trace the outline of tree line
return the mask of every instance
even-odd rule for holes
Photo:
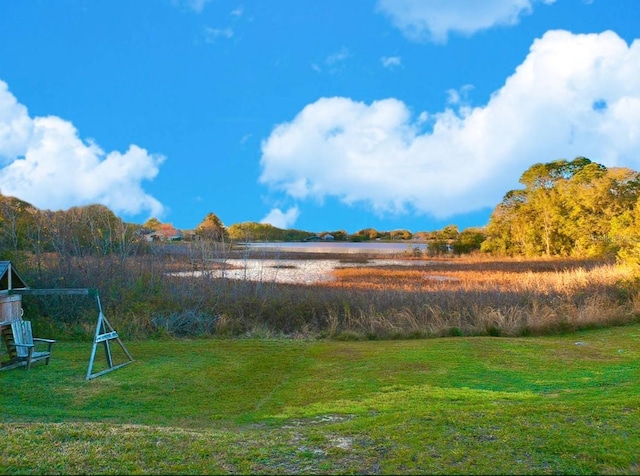
[[[581,156],[570,161],[563,159],[545,163],[537,163],[526,170],[519,179],[524,188],[508,191],[493,212],[486,230],[487,236],[481,247],[482,251],[498,255],[519,256],[561,256],[581,258],[616,258],[627,263],[639,263],[640,249],[638,239],[640,235],[640,174],[628,168],[620,167],[609,168]]]
[[[351,234],[344,230],[323,231],[319,233],[295,229],[282,229],[269,224],[253,222],[237,223],[227,227],[215,213],[208,213],[193,230],[178,230],[171,224],[152,218],[141,224],[125,222],[104,205],[81,206],[59,211],[41,210],[18,198],[0,195],[0,259],[10,259],[18,263],[20,254],[26,253],[33,257],[37,267],[41,266],[43,254],[54,252],[61,257],[78,257],[108,255],[122,257],[149,252],[154,241],[202,241],[228,243],[247,241],[299,242],[317,237],[323,239],[330,235],[331,240],[360,242],[375,240],[416,240],[429,243],[430,254],[467,253],[478,250],[486,237],[484,230],[480,228],[472,228],[459,232],[457,225],[448,225],[441,230],[413,233],[408,230],[381,231],[371,228],[363,229]]]
[[[342,229],[318,233],[294,229],[281,229],[270,224],[247,222],[225,226],[216,214],[210,212],[193,230],[181,231],[153,217],[143,224],[127,223],[102,204],[77,207],[62,211],[41,210],[17,198],[0,195],[0,248],[3,259],[15,259],[19,253],[30,252],[39,264],[42,253],[55,252],[62,256],[113,255],[124,257],[144,251],[152,239],[202,240],[227,243],[242,241],[301,241],[329,235],[335,241],[416,240],[429,243],[430,254],[482,252],[502,256],[559,256],[583,258],[617,258],[625,262],[640,263],[640,205],[640,173],[627,168],[617,167],[608,168],[585,157],[578,157],[570,161],[563,159],[531,165],[520,177],[522,188],[508,191],[492,213],[487,226],[460,231],[456,225],[449,225],[440,230],[412,233],[407,230],[379,231],[370,227],[351,234]]]

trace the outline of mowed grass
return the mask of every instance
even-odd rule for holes
[[[157,340],[125,342],[136,362],[88,382],[84,380],[92,344],[57,342],[50,366],[36,364],[30,371],[19,369],[0,373],[0,474],[200,474],[225,473],[294,474],[432,474],[436,473],[517,474],[639,474],[640,466],[640,324],[621,327],[583,331],[561,336],[517,338],[462,337],[421,340],[337,342],[325,341],[235,339]]]

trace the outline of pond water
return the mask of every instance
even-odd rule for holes
[[[219,260],[220,268],[204,271],[191,271],[170,273],[172,276],[185,277],[195,277],[206,276],[212,278],[223,278],[248,281],[311,284],[332,281],[336,278],[332,274],[334,269],[365,266],[370,267],[399,266],[423,268],[429,264],[421,260],[409,260],[378,258],[372,260],[349,262],[345,262],[335,259],[227,259]],[[425,274],[425,279],[438,279],[439,277],[432,277]]]
[[[397,253],[409,252],[416,248],[426,252],[427,244],[414,242],[380,242],[376,241],[362,242],[328,242],[283,242],[279,243],[269,242],[250,242],[241,244],[250,249],[263,250],[271,250],[299,252],[320,253]]]

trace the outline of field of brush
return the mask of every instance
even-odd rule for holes
[[[346,340],[380,340],[453,336],[510,336],[549,335],[582,329],[638,322],[640,288],[635,270],[604,261],[567,259],[496,259],[483,256],[467,257],[417,257],[401,253],[396,255],[292,253],[236,250],[200,249],[193,244],[179,248],[168,245],[148,254],[122,259],[106,256],[51,261],[40,268],[40,274],[26,279],[34,287],[89,287],[98,289],[106,315],[127,339],[143,339],[156,336],[183,337],[269,337]],[[24,300],[25,314],[34,317],[34,326],[41,333],[63,339],[92,338],[96,309],[81,306],[76,299],[29,298]]]
[[[609,262],[565,259],[494,259],[482,257],[413,258],[408,256],[342,255],[291,254],[223,258],[200,263],[196,271],[183,270],[185,265],[172,264],[182,272],[170,273],[178,286],[201,290],[201,297],[215,292],[219,313],[210,333],[228,335],[302,336],[327,337],[344,340],[411,338],[454,335],[478,335],[511,336],[536,335],[634,322],[638,315],[638,289],[633,270]],[[234,296],[234,303],[227,302],[224,296]]]

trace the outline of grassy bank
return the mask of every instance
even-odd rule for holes
[[[556,336],[519,338],[463,337],[426,340],[355,342],[235,339],[155,340],[126,343],[137,362],[92,381],[84,382],[91,344],[75,342],[59,342],[50,366],[36,365],[31,371],[17,370],[0,373],[0,454],[1,474],[158,473],[340,473],[627,474],[640,472],[640,328],[637,324]]]

